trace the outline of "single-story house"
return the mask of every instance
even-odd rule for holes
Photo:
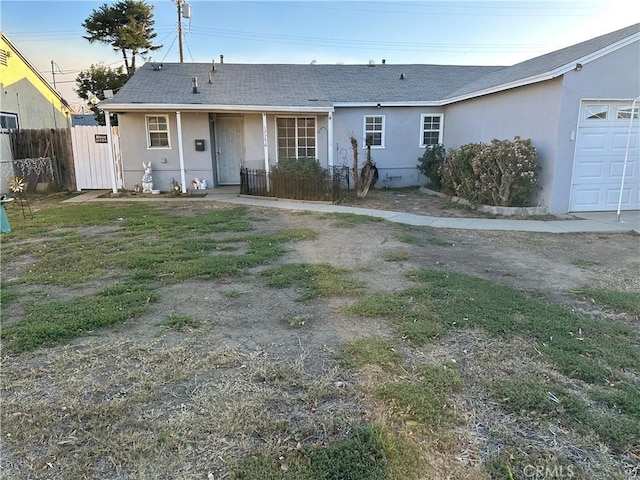
[[[364,161],[367,141],[379,172],[379,185],[397,187],[426,183],[415,167],[426,146],[440,142],[448,149],[472,142],[489,142],[493,139],[531,138],[541,162],[539,204],[546,205],[552,213],[617,209],[624,163],[627,159],[622,209],[640,209],[638,110],[640,91],[640,23],[511,66],[397,65],[387,63],[363,65],[184,63],[145,63],[114,97],[100,103],[101,109],[119,115],[124,187],[130,189],[141,182],[144,163],[152,162],[154,188],[167,191],[173,178],[186,190],[194,178],[206,180],[208,187],[239,183],[240,167],[268,170],[282,158],[315,156],[324,166],[352,165],[350,136],[357,138]]]

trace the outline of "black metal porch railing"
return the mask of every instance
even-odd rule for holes
[[[335,167],[326,170],[322,173],[302,174],[291,172],[267,172],[263,170],[257,170],[242,168],[240,174],[241,180],[240,193],[246,195],[252,195],[311,201],[330,201],[335,202],[340,200],[348,193],[349,183],[349,171],[347,167]]]

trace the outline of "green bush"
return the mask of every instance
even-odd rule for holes
[[[303,200],[324,200],[331,199],[331,182],[328,177],[327,172],[314,157],[303,157],[301,158],[289,158],[279,159],[277,164],[272,167],[270,175],[271,183],[271,192],[276,197]]]
[[[442,167],[444,163],[446,152],[444,145],[440,144],[426,146],[423,156],[418,159],[418,170],[424,175],[429,178],[429,186],[439,191],[442,186]]]
[[[499,206],[527,206],[537,187],[537,171],[539,167],[536,150],[529,139],[522,139],[517,135],[513,141],[493,139],[490,144],[477,143],[464,145],[449,152],[442,168],[442,188],[444,192],[467,199],[473,204],[485,204]]]
[[[472,165],[473,160],[478,156],[482,145],[480,144],[467,144],[461,146],[457,149],[450,150],[445,159],[441,172],[442,191],[447,194],[461,197],[467,199],[473,203],[476,196],[476,185]]]
[[[325,171],[318,160],[312,157],[301,157],[299,158],[279,158],[277,164],[271,167],[271,174],[283,174],[281,175],[289,174],[293,174],[301,176],[325,176]]]

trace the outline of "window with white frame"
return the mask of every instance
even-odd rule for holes
[[[307,157],[312,158],[316,158],[316,119],[313,117],[280,117],[276,119],[277,135],[277,153],[278,159],[289,158],[302,158]]]
[[[384,138],[385,116],[364,116],[364,133],[363,137],[364,139],[363,146],[365,147],[369,145],[373,148],[384,148]]]
[[[421,114],[421,130],[420,147],[426,147],[432,145],[442,144],[442,136],[443,114]]]
[[[147,143],[148,148],[170,148],[169,139],[169,125],[168,116],[164,115],[146,115]]]
[[[593,104],[589,104],[585,106],[584,116],[585,120],[606,120],[608,115],[609,105]]]
[[[631,119],[632,111],[632,105],[617,105],[617,113],[616,118],[620,120],[620,119],[624,119],[628,120]],[[633,119],[638,119],[638,106],[636,105],[633,109]]]
[[[6,113],[2,112],[0,115],[0,131],[5,133],[11,130],[18,130],[18,118],[16,114],[10,113]]]

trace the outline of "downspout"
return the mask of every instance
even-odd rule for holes
[[[110,115],[109,111],[104,110],[105,118],[105,122],[107,130],[107,140],[108,148],[110,159],[110,165],[112,185],[112,191],[114,194],[118,193],[116,174],[116,170],[115,157],[113,147],[112,131]]]
[[[180,191],[184,194],[187,193],[185,171],[183,146],[182,131],[181,112],[177,110],[176,115],[177,124],[178,144],[178,149],[180,165],[181,186],[182,190]]]
[[[268,142],[267,117],[266,113],[262,113],[262,122],[263,138],[264,158],[265,156],[264,162],[264,166],[266,175],[267,187],[267,191],[269,191],[269,173],[270,169],[269,156]]]
[[[621,202],[622,204],[623,191],[625,179],[626,174],[631,135],[636,105],[637,102],[640,101],[640,97],[633,100],[631,108],[630,118],[626,148],[620,189],[619,198],[616,216],[616,221],[620,222]]]
[[[334,137],[333,112],[329,112],[328,115],[327,134],[328,138],[327,140],[328,146],[327,144],[328,152],[328,165],[330,169],[333,169],[334,163],[333,136]]]

